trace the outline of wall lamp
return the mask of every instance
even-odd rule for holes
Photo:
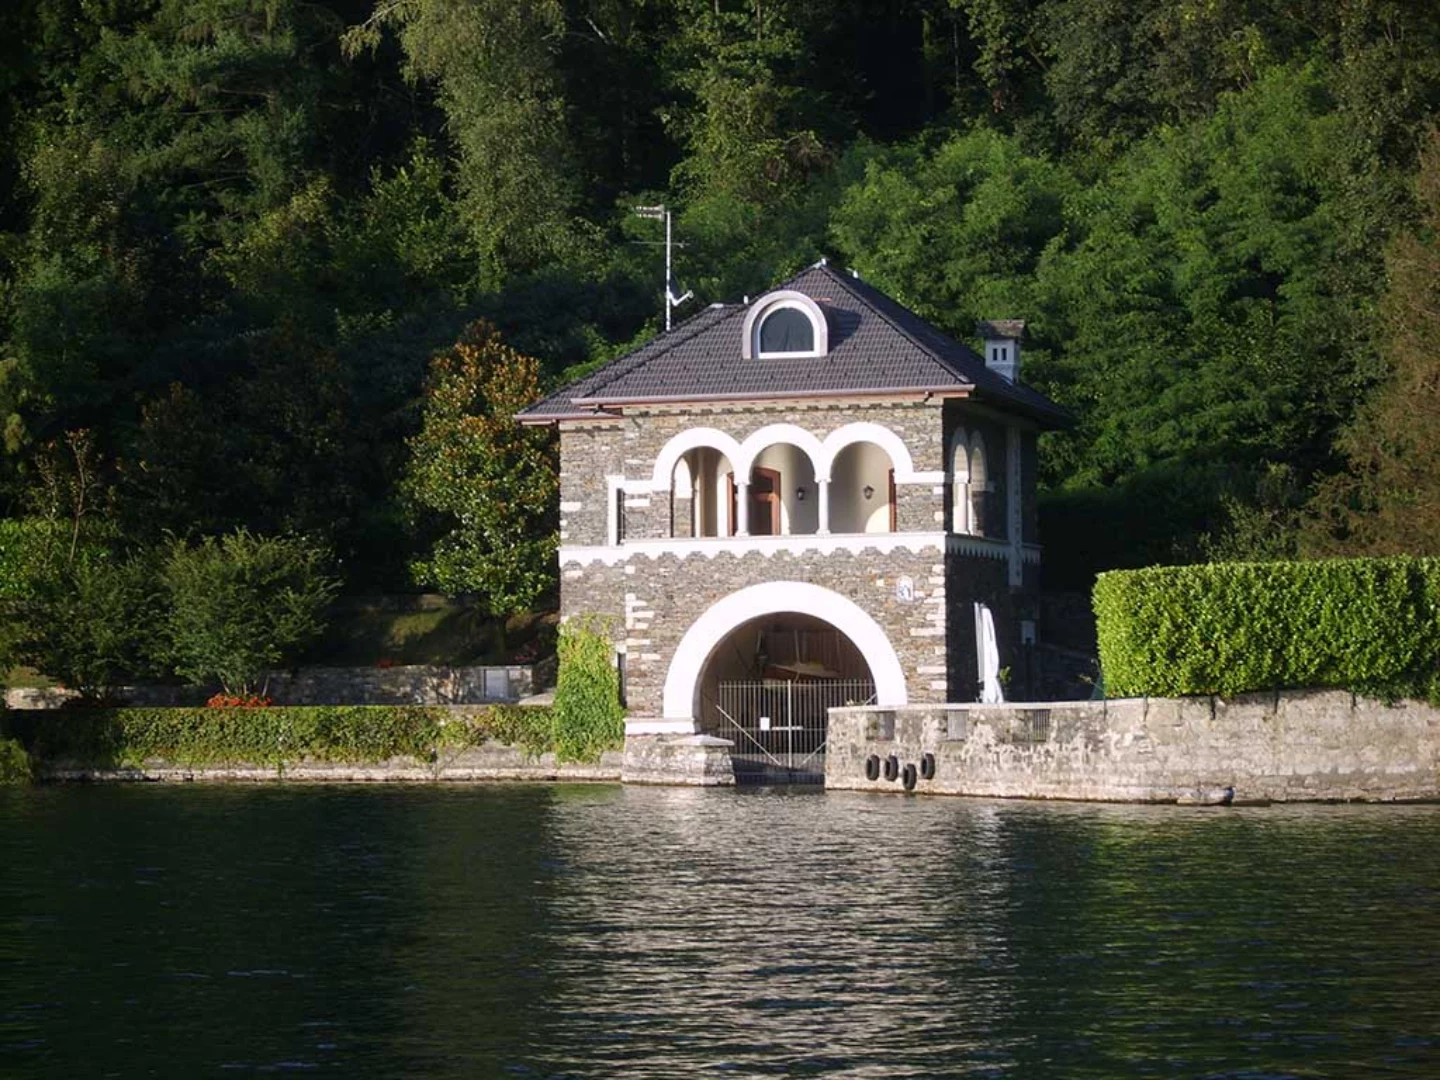
[[[864,499],[868,501],[872,499],[875,491],[874,487],[870,485],[867,485],[863,488],[862,492]]]

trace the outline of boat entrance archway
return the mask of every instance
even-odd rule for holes
[[[807,583],[778,582],[752,586],[728,596],[707,610],[681,639],[664,688],[667,718],[691,717],[698,732],[730,739],[737,780],[744,782],[822,782],[828,708],[850,704],[905,704],[906,690],[899,660],[880,626],[854,602],[834,592]]]

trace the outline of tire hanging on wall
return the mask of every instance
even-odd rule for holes
[[[896,780],[899,774],[899,764],[898,759],[893,753],[885,759],[884,766],[884,776],[887,781],[892,781]]]
[[[907,763],[904,767],[902,775],[902,783],[905,791],[913,791],[916,785],[917,777],[917,770],[914,764]]]
[[[925,780],[930,780],[934,778],[936,767],[935,758],[933,753],[925,753],[922,757],[920,765],[920,777]]]
[[[880,758],[876,755],[871,754],[866,760],[865,765],[865,775],[867,780],[872,781],[877,780],[880,774]]]

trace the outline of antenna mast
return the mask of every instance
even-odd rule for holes
[[[672,324],[672,310],[693,297],[693,291],[688,290],[682,295],[676,296],[673,285],[672,261],[672,212],[663,204],[654,206],[635,206],[634,211],[638,217],[653,220],[663,220],[665,225],[665,285],[664,292],[665,330],[670,331]]]

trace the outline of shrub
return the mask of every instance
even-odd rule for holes
[[[495,707],[462,717],[441,708],[417,706],[314,706],[300,707],[66,709],[28,714],[15,725],[37,760],[54,765],[101,768],[135,767],[152,758],[187,767],[240,764],[281,768],[302,759],[342,763],[374,763],[400,756],[431,763],[441,755],[494,740],[518,745],[537,754],[549,748],[550,721],[545,709]]]
[[[32,776],[30,757],[19,741],[0,733],[0,786],[30,783]]]
[[[1109,696],[1227,694],[1285,688],[1334,687],[1387,697],[1435,697],[1440,690],[1440,560],[1398,557],[1300,562],[1228,563],[1109,572],[1098,577],[1093,594],[1102,671]]]
[[[67,563],[36,567],[21,599],[11,601],[4,653],[6,660],[24,662],[91,699],[101,698],[128,679],[157,669],[155,640],[161,621],[161,601],[152,564],[140,556],[118,557],[103,551],[83,550]]]
[[[294,536],[260,537],[241,530],[220,539],[208,538],[193,546],[177,539],[171,545],[162,575],[171,602],[167,630],[169,656],[175,673],[198,686],[217,680],[228,693],[250,696],[268,668],[274,668],[319,636],[325,626],[323,615],[339,584],[325,572],[327,552],[303,538]]]
[[[562,760],[594,761],[604,750],[622,747],[624,740],[624,711],[620,704],[618,672],[613,659],[613,647],[608,636],[587,622],[572,619],[561,628],[558,644],[559,663],[553,709],[555,751]]]

